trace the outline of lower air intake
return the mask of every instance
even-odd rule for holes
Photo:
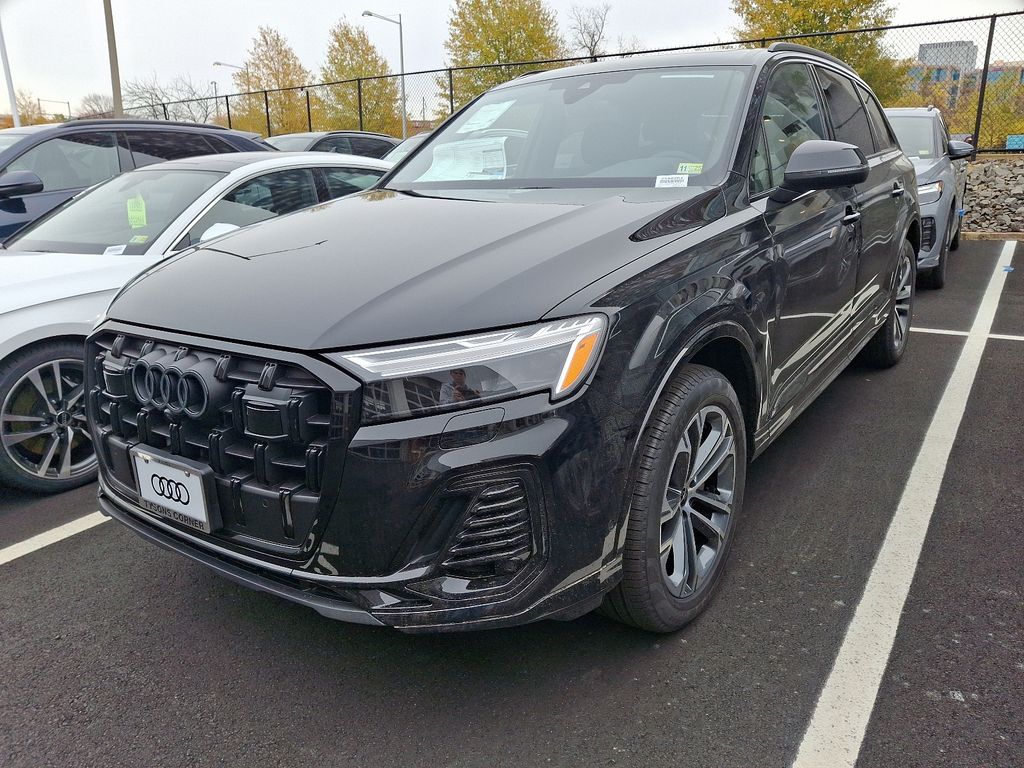
[[[483,487],[472,500],[460,530],[447,550],[443,563],[445,570],[454,575],[474,578],[509,575],[519,571],[534,552],[534,538],[531,523],[529,497],[522,481],[514,479],[496,482]]]

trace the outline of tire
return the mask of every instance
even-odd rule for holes
[[[955,206],[950,215],[943,237],[943,245],[940,251],[939,261],[937,266],[921,273],[919,280],[923,288],[935,290],[942,289],[946,282],[946,274],[949,255],[952,248]]]
[[[607,595],[601,609],[606,616],[641,629],[663,633],[677,631],[698,616],[709,603],[723,573],[742,506],[746,467],[746,437],[741,407],[729,381],[717,371],[700,365],[686,365],[676,374],[657,403],[644,437],[633,477],[624,553],[622,581]],[[718,467],[703,480],[699,478],[713,465]],[[701,447],[695,453],[688,450],[694,443]],[[676,561],[677,544],[684,557]],[[692,459],[705,458],[695,468]]]
[[[950,251],[955,251],[959,249],[960,245],[960,237],[962,226],[962,218],[956,213],[957,221],[956,230],[950,242],[950,246],[949,247]]]
[[[887,368],[896,365],[904,354],[909,336],[915,293],[916,258],[912,244],[904,239],[901,248],[889,316],[877,330],[863,350],[862,356],[868,364],[878,368]]]
[[[83,345],[70,341],[50,341],[13,354],[0,365],[0,483],[35,493],[55,493],[65,491],[93,481],[96,476],[96,459],[85,421]]]

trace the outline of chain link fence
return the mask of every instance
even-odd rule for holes
[[[488,88],[527,73],[594,60],[677,51],[767,46],[781,40],[814,46],[850,62],[875,91],[885,107],[933,106],[941,110],[953,136],[971,141],[981,151],[1024,151],[1024,11],[933,22],[749,40],[739,40],[599,56],[443,69],[185,101],[156,104],[134,110],[138,116],[219,124],[268,136],[300,131],[365,130],[400,136],[404,133],[408,135],[431,129]]]

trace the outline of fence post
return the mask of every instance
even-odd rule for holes
[[[980,135],[987,82],[993,41],[997,17],[998,16],[994,15],[990,18],[990,23],[984,61],[979,89],[978,103],[974,135],[974,140],[975,150],[972,159],[976,158],[981,140]]]
[[[359,129],[360,131],[364,130],[362,95],[362,78],[357,78],[357,106],[359,125]]]
[[[266,125],[267,131],[267,135],[269,138],[272,134],[269,106],[268,92],[265,90],[263,91],[265,106]]]
[[[163,103],[161,105],[164,117],[165,120],[169,120],[169,115],[167,107],[167,104]]]
[[[448,68],[447,73],[449,88],[449,102],[450,110],[449,115],[454,114],[454,95],[453,76],[453,72],[451,68]]]
[[[311,112],[311,108],[309,88],[305,89],[306,102],[307,120],[308,130],[312,132]]]
[[[232,126],[230,107],[230,101],[227,95],[224,98],[226,107],[227,125],[230,130]]]
[[[764,49],[767,45],[767,43],[766,38],[762,37],[760,43],[760,47]]]

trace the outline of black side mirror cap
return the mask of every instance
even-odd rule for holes
[[[794,151],[787,164],[782,185],[769,195],[771,199],[780,202],[788,202],[807,191],[852,186],[863,182],[867,179],[869,171],[868,162],[859,148],[849,143],[823,140],[808,140],[799,145]]]
[[[968,142],[955,140],[949,140],[947,147],[947,152],[951,160],[963,159],[972,156],[975,150],[973,146]]]
[[[0,175],[0,198],[18,197],[43,191],[44,185],[38,175],[31,171],[22,170],[20,171],[13,171]]]

